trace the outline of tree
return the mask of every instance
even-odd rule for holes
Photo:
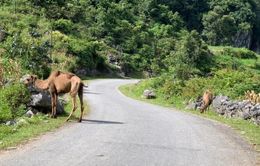
[[[169,71],[177,78],[182,80],[186,80],[195,76],[196,75],[202,75],[206,73],[210,72],[210,66],[212,63],[212,57],[210,52],[207,47],[207,46],[202,40],[198,32],[194,30],[189,33],[187,32],[182,32],[184,33],[180,40],[181,41],[178,41],[175,47],[175,51],[170,54],[166,59],[165,61],[168,65],[169,67]]]
[[[202,25],[201,21],[203,13],[207,11],[208,11],[208,2],[209,0],[162,0],[151,0],[149,5],[150,11],[150,15],[151,15],[158,20],[163,21],[169,23],[169,19],[167,19],[168,14],[165,12],[167,8],[167,10],[172,13],[178,12],[184,21],[187,28],[190,30],[196,29],[197,31],[201,31],[202,29]]]
[[[210,44],[215,45],[219,45],[223,44],[226,45],[239,46],[246,47],[245,43],[240,44],[242,40],[246,40],[250,37],[255,19],[255,13],[253,12],[251,3],[247,0],[210,0],[210,6],[211,10],[203,16],[203,23],[204,27],[203,34],[206,40]],[[243,36],[247,37],[244,39]]]

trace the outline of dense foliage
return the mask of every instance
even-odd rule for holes
[[[30,98],[29,97],[29,91],[23,86],[25,85],[17,84],[13,84],[15,85],[10,85],[6,87],[0,91],[0,122],[8,120],[13,119],[20,116],[25,114],[25,106],[28,102]]]
[[[205,54],[206,43],[213,45],[221,45],[245,47],[249,48],[257,46],[258,40],[259,26],[257,20],[259,20],[259,5],[257,1],[249,0],[204,0],[200,1],[176,0],[167,1],[159,0],[130,1],[126,0],[114,1],[102,0],[98,1],[90,0],[49,0],[45,1],[35,0],[15,0],[11,1],[1,1],[0,12],[1,23],[0,24],[0,51],[1,57],[6,57],[19,60],[23,72],[32,71],[39,75],[46,77],[51,69],[56,69],[59,65],[62,70],[74,71],[84,68],[90,70],[97,69],[103,71],[107,68],[108,56],[112,56],[118,61],[121,68],[126,74],[136,71],[146,71],[153,75],[157,75],[162,72],[171,70],[174,66],[173,61],[169,56],[179,56],[188,50],[189,45],[197,44],[193,49],[197,47],[205,50],[198,50],[197,54]],[[185,44],[184,39],[193,29],[192,36],[197,33],[197,37],[193,40],[198,40],[199,43],[189,41],[184,48],[179,49],[180,45]],[[191,75],[205,73],[208,69],[198,69],[199,71],[191,65],[193,69]],[[205,55],[194,55],[198,61]],[[201,41],[200,35],[202,35],[205,43]],[[186,54],[181,56],[190,56]],[[200,44],[202,42],[204,46]]]
[[[209,2],[211,10],[203,16],[203,22],[204,28],[203,33],[209,43],[214,45],[225,44],[236,46],[245,46],[244,39],[243,35],[247,35],[246,36],[252,32],[255,20],[256,14],[253,10],[253,6],[252,2],[248,1],[234,0],[213,0]]]

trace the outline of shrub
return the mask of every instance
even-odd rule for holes
[[[190,79],[190,80],[185,82],[185,87],[183,87],[182,92],[183,92],[182,96],[186,99],[196,99],[197,97],[202,95],[206,88],[207,89],[212,89],[211,84],[209,81],[210,79],[205,78],[201,78],[195,77],[197,78]]]
[[[10,111],[7,103],[0,101],[1,105],[0,106],[0,122],[6,121],[12,118],[12,114],[11,111]]]
[[[14,128],[13,127],[4,125],[0,125],[0,140],[8,134],[13,133],[16,131],[12,129]]]
[[[69,38],[68,36],[64,34],[59,31],[54,31],[53,30],[52,35],[53,45],[54,43],[53,47],[55,50],[60,49],[66,48],[68,46]]]
[[[258,70],[260,70],[260,62],[255,62],[254,68]]]
[[[238,58],[224,55],[220,55],[216,56],[213,56],[213,57],[215,64],[214,63],[214,68],[218,70],[219,69],[227,68],[228,69],[232,69],[234,70],[241,69],[242,65]]]
[[[213,61],[212,60],[212,55],[207,46],[203,41],[200,36],[198,32],[194,31],[189,32],[191,33],[184,33],[182,36],[180,41],[176,44],[175,48],[175,52],[173,52],[167,57],[165,62],[166,62],[169,67],[170,72],[172,72],[176,77],[177,78],[183,80],[187,80],[197,75],[205,75],[205,74],[210,72],[210,67]]]
[[[102,65],[99,63],[103,63],[105,62],[103,57],[99,56],[98,52],[101,46],[99,42],[93,41],[80,40],[76,39],[71,39],[69,43],[68,49],[68,53],[71,54],[76,55],[74,56],[78,57],[78,62],[76,63],[80,66],[85,67],[91,69],[95,68],[99,65]]]
[[[235,99],[239,98],[243,96],[245,91],[249,90],[253,90],[259,93],[260,89],[260,77],[251,73],[247,71],[246,72],[231,70],[223,69],[225,70],[221,70],[217,71],[213,77],[203,78],[195,78],[190,80],[186,82],[185,86],[183,89],[183,97],[187,98],[187,99],[191,98],[195,98],[200,95],[202,95],[204,90],[209,89],[211,89],[216,95],[219,94],[227,95],[228,96]]]
[[[42,41],[37,39],[31,40],[33,39],[25,35],[26,31],[23,32],[15,33],[14,37],[9,37],[5,44],[5,47],[6,53],[4,54],[5,58],[8,58],[13,60],[19,63],[19,65],[24,71],[28,71],[35,72],[33,73],[41,76],[46,77],[47,77],[50,71],[50,64],[51,60],[48,54],[50,47],[51,47],[49,42],[47,41]]]
[[[12,59],[4,58],[0,58],[0,90],[6,84],[10,84],[12,82],[18,82],[20,79],[23,73],[21,66],[21,65],[18,64],[20,63]]]
[[[170,79],[169,79],[167,80],[166,80],[160,90],[161,93],[164,94],[165,99],[168,99],[172,97],[173,96],[177,96],[181,95],[182,91],[183,84],[182,81]]]
[[[73,29],[73,25],[72,21],[65,19],[58,19],[60,20],[56,20],[53,24],[53,29],[56,30],[60,31],[66,34],[72,33],[71,32]]]
[[[248,59],[257,59],[256,53],[255,53],[252,51],[245,48],[240,48],[228,47],[224,47],[221,53],[222,55],[226,55],[239,58]]]
[[[231,97],[232,98],[239,98],[243,96],[245,91],[249,90],[253,90],[257,92],[259,92],[260,90],[260,77],[248,71],[243,71],[225,70],[222,70],[218,71],[212,80],[212,86],[213,84],[215,88],[217,93],[222,93]]]
[[[0,92],[0,121],[5,121],[11,119],[13,119],[22,115],[25,113],[25,104],[28,103],[29,99],[30,99],[29,94],[29,92],[25,86],[21,84],[14,84],[3,88]]]
[[[77,63],[77,57],[71,55],[67,55],[66,52],[53,52],[53,62],[56,62],[52,64],[52,70],[71,71],[69,72],[74,71],[75,71],[75,70],[77,66],[76,61]]]

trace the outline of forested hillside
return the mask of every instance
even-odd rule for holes
[[[251,0],[198,0],[194,1],[184,0],[145,0],[141,1],[133,0],[114,0],[110,1],[106,0],[48,0],[44,1],[36,0],[0,0],[0,53],[2,60],[3,70],[11,72],[4,72],[4,78],[12,77],[13,73],[20,74],[27,72],[33,72],[41,76],[46,77],[51,69],[56,69],[67,70],[75,72],[84,69],[89,73],[95,69],[102,72],[108,72],[119,67],[127,74],[138,71],[146,71],[150,74],[159,76],[161,72],[168,71],[175,67],[171,57],[186,50],[179,50],[186,40],[194,39],[194,43],[188,43],[187,47],[191,46],[198,49],[197,61],[204,61],[202,56],[208,52],[207,45],[233,46],[251,48],[255,50],[259,49],[259,2]],[[113,62],[116,66],[111,65],[107,62]],[[17,65],[17,67],[11,67]]]

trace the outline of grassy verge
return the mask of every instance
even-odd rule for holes
[[[23,123],[19,123],[19,125],[9,126],[4,125],[0,125],[0,149],[2,149],[15,148],[17,145],[22,144],[27,142],[34,137],[38,136],[46,132],[51,131],[58,128],[62,126],[67,123],[65,121],[69,114],[72,108],[72,105],[70,100],[67,105],[65,107],[65,113],[61,115],[60,116],[59,114],[57,119],[50,118],[47,116],[43,114],[35,115],[34,117],[30,118],[21,118],[23,119]],[[73,121],[77,122],[78,118],[80,114],[79,108],[78,108],[71,119]],[[85,106],[84,114],[87,114],[89,111],[88,107]]]
[[[231,127],[241,135],[253,145],[257,151],[260,151],[260,126],[257,126],[251,122],[240,119],[232,118],[227,118],[223,117],[212,111],[207,111],[206,113],[202,114],[201,114],[197,111],[184,109],[185,106],[183,101],[179,98],[175,96],[174,100],[169,101],[164,99],[161,94],[157,94],[157,99],[145,99],[141,97],[144,87],[141,87],[137,85],[130,84],[128,85],[124,85],[119,88],[121,92],[127,96],[132,98],[150,103],[159,105],[167,107],[174,107],[185,112],[195,114],[202,117],[218,121],[227,125]]]

